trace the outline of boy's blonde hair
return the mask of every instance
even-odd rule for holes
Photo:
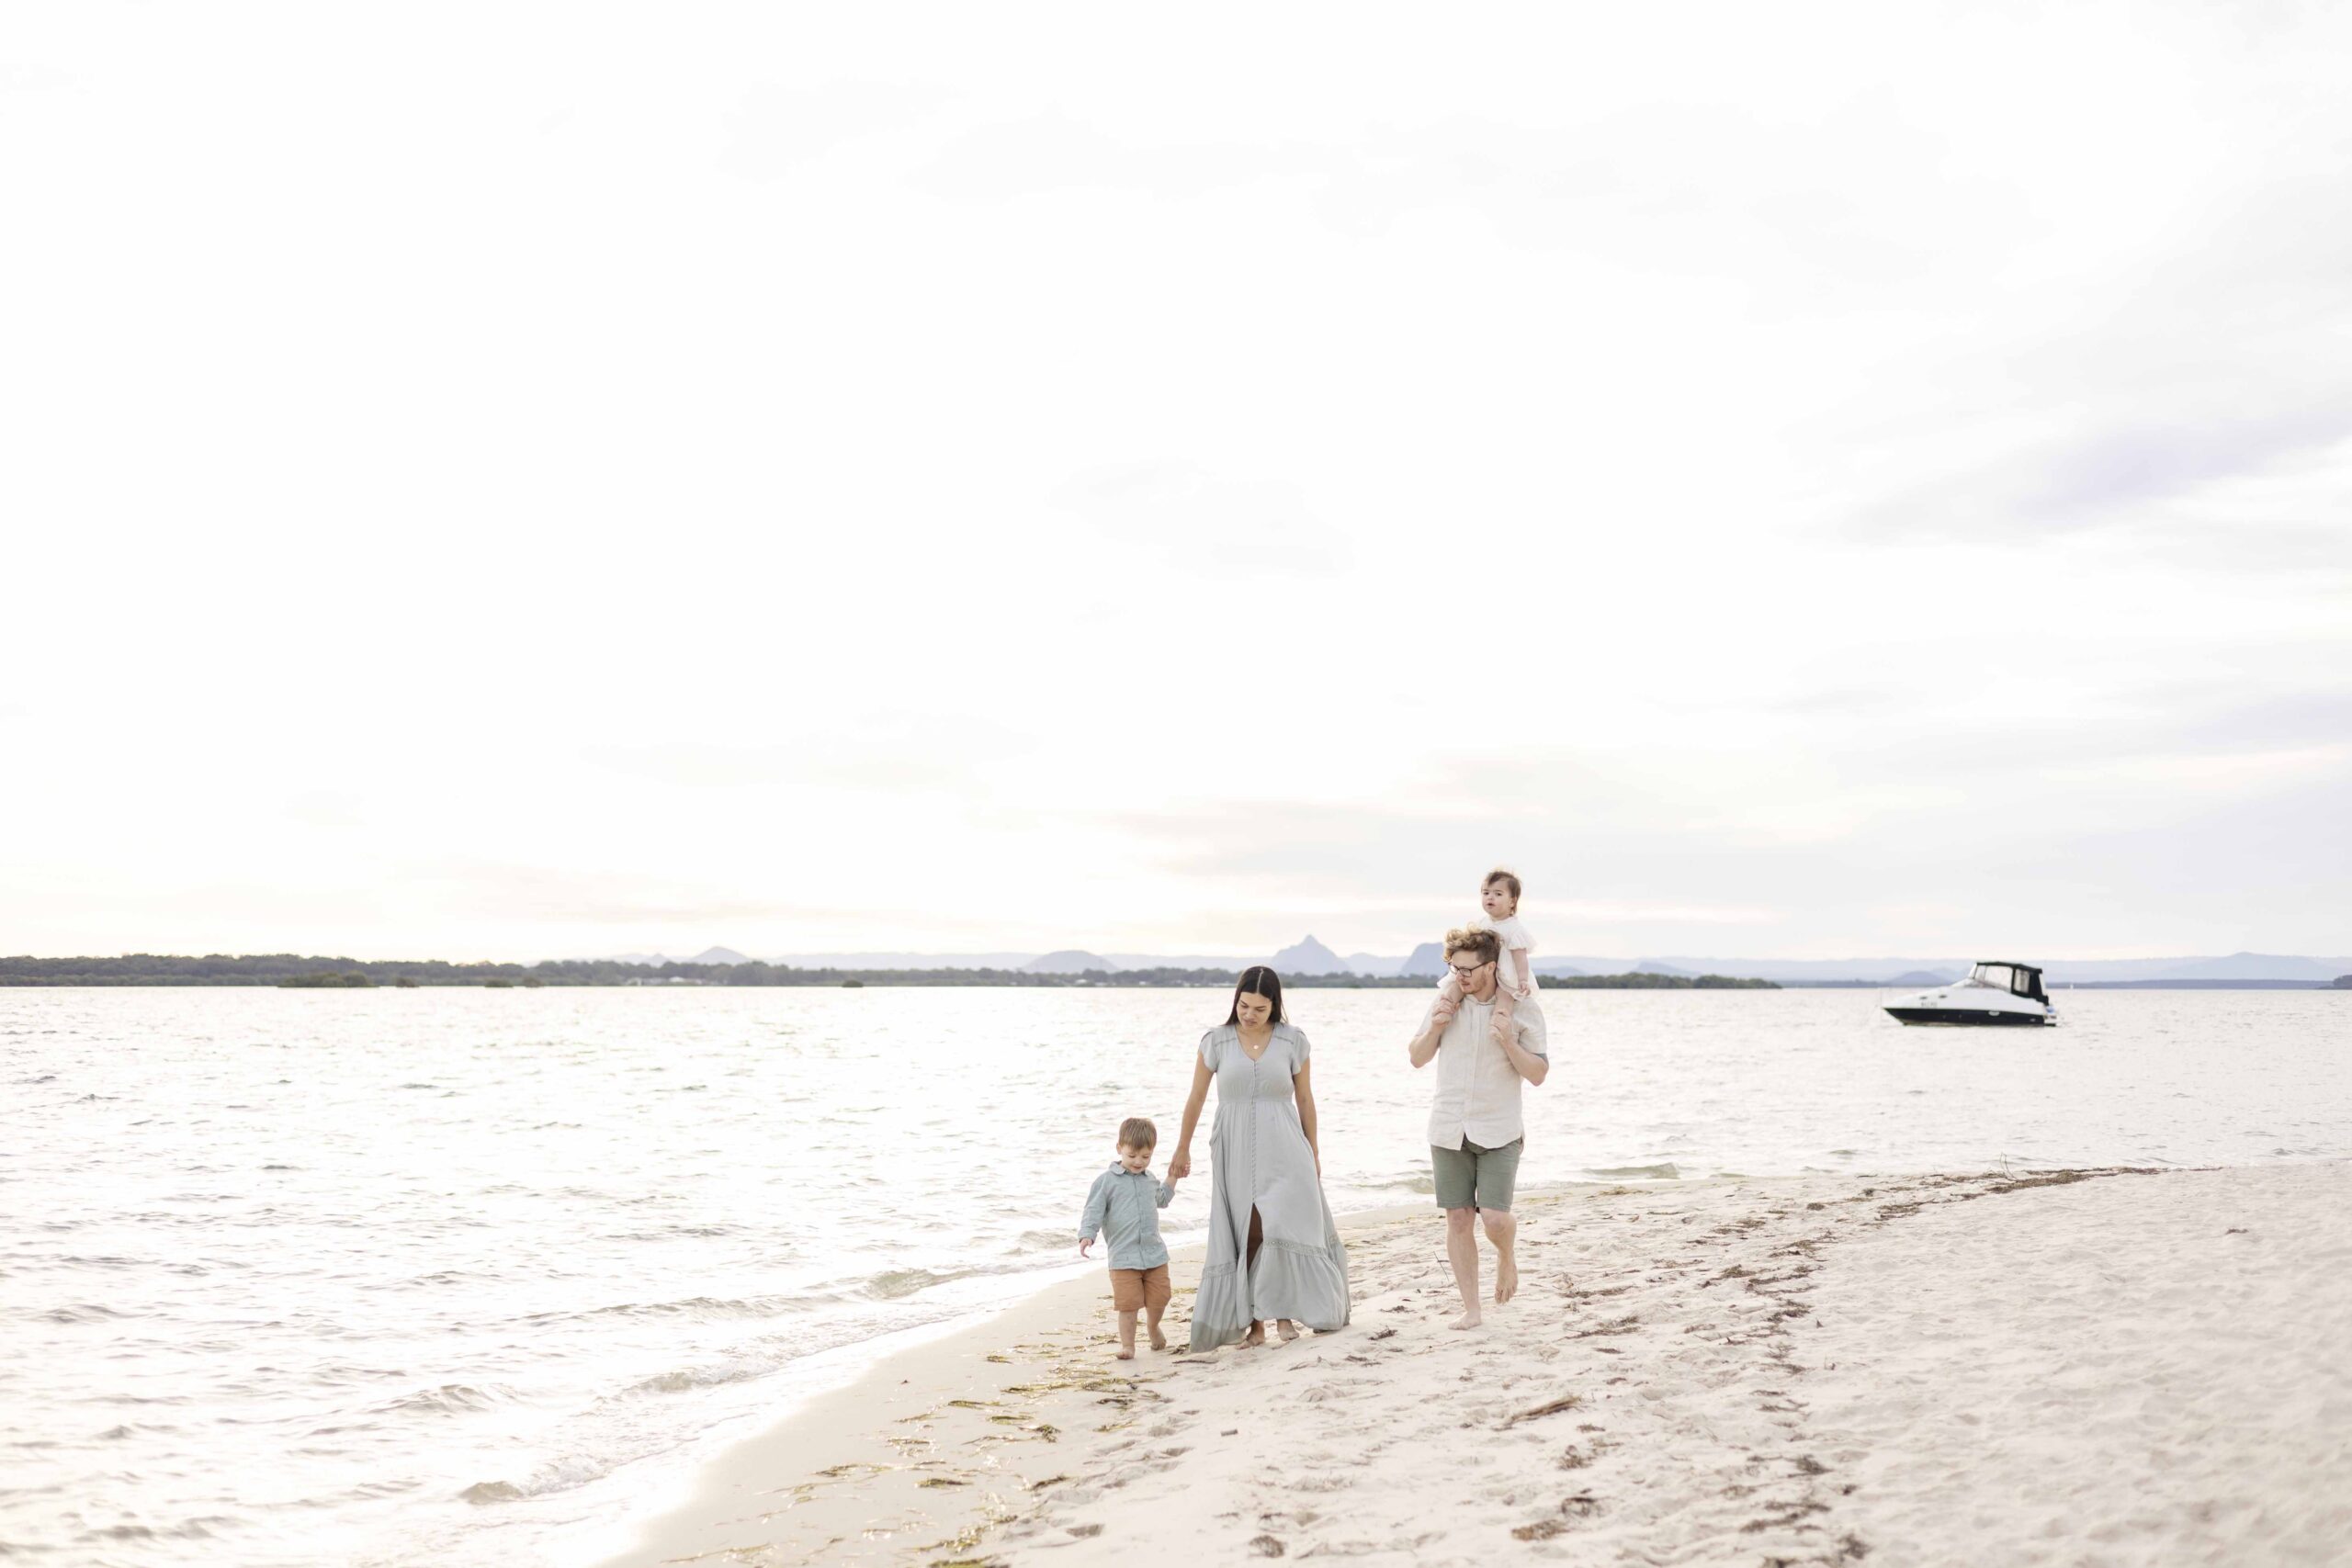
[[[1521,883],[1518,875],[1507,868],[1498,867],[1488,873],[1482,882],[1482,890],[1499,883],[1508,888],[1515,904],[1522,896]]]
[[[1132,1117],[1122,1122],[1117,1137],[1119,1146],[1141,1150],[1155,1148],[1157,1141],[1156,1125],[1148,1118]]]
[[[1444,943],[1445,954],[1450,961],[1454,954],[1464,953],[1475,953],[1481,963],[1498,961],[1500,952],[1500,940],[1497,933],[1489,930],[1453,929],[1447,932]]]

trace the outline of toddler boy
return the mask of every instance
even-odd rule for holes
[[[1080,1253],[1085,1257],[1099,1231],[1108,1245],[1109,1273],[1118,1321],[1119,1359],[1134,1359],[1137,1311],[1148,1314],[1148,1341],[1155,1351],[1169,1348],[1159,1322],[1171,1294],[1167,1249],[1159,1235],[1157,1211],[1169,1205],[1174,1194],[1173,1181],[1159,1182],[1148,1173],[1158,1135],[1151,1121],[1137,1117],[1123,1121],[1117,1135],[1117,1160],[1093,1181],[1080,1224]]]

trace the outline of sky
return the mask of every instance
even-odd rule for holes
[[[1337,950],[1401,953],[1468,913],[1488,866],[1517,868],[1540,951],[1594,953],[2120,955],[2352,949],[2352,11],[2309,4],[1377,6],[150,6],[77,0],[10,6],[0,43],[0,953],[258,952],[527,959],[655,950],[1266,952],[1310,931]]]

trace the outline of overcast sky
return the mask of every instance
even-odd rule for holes
[[[1030,7],[117,5],[13,5],[0,28],[0,953],[297,951],[525,959],[726,943],[757,953],[888,947],[1261,953],[1310,931],[1340,951],[1403,952],[1467,909],[1489,863],[1516,865],[1551,953],[2077,956],[2352,947],[2352,11],[2316,5]]]

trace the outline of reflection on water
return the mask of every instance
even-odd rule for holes
[[[1152,1115],[1170,1153],[1199,1032],[1224,1015],[1221,992],[871,988],[851,991],[0,991],[0,1441],[8,1450],[0,1541],[119,1563],[515,1563],[587,1558],[704,1455],[770,1418],[815,1376],[840,1376],[876,1338],[1012,1298],[1074,1261],[1076,1212],[1125,1115]],[[1523,1185],[2090,1163],[2211,1165],[2352,1154],[2352,998],[2310,992],[2068,992],[2060,1030],[1921,1032],[1893,1024],[1869,991],[1549,993],[1555,1074],[1530,1095]],[[1294,991],[1293,1013],[1311,1036],[1329,1192],[1343,1212],[1426,1196],[1426,1077],[1408,1069],[1403,1046],[1426,998],[1400,991]],[[1206,1223],[1206,1133],[1165,1227],[1180,1241]]]

